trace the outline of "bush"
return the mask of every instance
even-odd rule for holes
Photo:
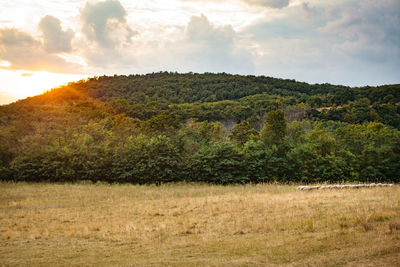
[[[133,139],[125,146],[124,150],[121,154],[117,154],[114,160],[112,168],[113,178],[111,179],[121,182],[126,182],[143,184],[156,183],[156,184],[175,181],[183,181],[185,178],[182,157],[176,146],[173,143],[170,138],[163,136],[152,137],[150,138],[142,135]]]
[[[193,160],[191,168],[191,177],[193,181],[205,182],[218,184],[239,183],[249,182],[248,174],[244,163],[243,157],[238,148],[234,144],[226,142],[214,142],[209,145],[202,146],[198,153],[195,154]]]

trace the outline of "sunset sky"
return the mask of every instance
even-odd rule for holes
[[[8,103],[17,99],[36,94],[67,82],[81,79],[89,76],[156,72],[160,71],[197,72],[222,72],[242,74],[251,74],[294,79],[311,83],[329,83],[356,86],[400,83],[400,0],[337,0],[333,1],[319,0],[151,0],[140,1],[115,0],[97,1],[76,0],[60,1],[2,0],[0,4],[0,104]]]

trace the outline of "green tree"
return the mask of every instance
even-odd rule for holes
[[[236,143],[240,146],[242,146],[248,141],[252,138],[257,138],[259,134],[255,129],[251,128],[250,123],[246,120],[236,125],[235,124],[231,131],[230,138],[230,139]]]
[[[317,124],[314,128],[309,134],[308,138],[308,142],[314,146],[314,149],[318,155],[325,156],[334,153],[336,146],[334,137],[321,125],[323,124]]]
[[[0,135],[0,180],[11,180],[11,171],[9,167],[9,163],[11,162],[12,158],[12,154],[9,150],[7,143],[3,141]]]
[[[267,115],[265,124],[260,133],[262,139],[266,145],[277,145],[283,142],[284,138],[285,138],[287,125],[285,120],[283,111],[281,110],[276,110],[274,111],[270,111]]]
[[[213,142],[208,145],[202,146],[198,153],[194,155],[193,162],[191,166],[191,177],[193,177],[195,181],[224,184],[235,183],[243,183],[249,180],[246,169],[244,165],[243,157],[238,148],[230,142]]]
[[[257,139],[251,139],[243,145],[242,151],[244,166],[246,170],[246,176],[248,177],[248,181],[254,183],[265,182],[269,182],[269,181],[265,172],[266,156],[266,151],[265,144],[261,140]]]
[[[180,123],[179,120],[175,114],[167,114],[163,113],[143,122],[142,127],[142,131],[147,134],[150,135],[156,136],[162,134],[168,134],[166,135],[174,134],[179,127],[180,127]]]
[[[125,182],[145,184],[154,183],[158,184],[167,182],[178,181],[182,181],[187,178],[184,172],[184,168],[181,154],[176,145],[172,142],[170,138],[166,136],[159,136],[149,137],[142,135],[135,138],[131,138],[123,153],[115,155],[112,168],[112,177],[119,182]]]

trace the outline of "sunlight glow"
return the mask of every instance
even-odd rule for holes
[[[59,74],[51,73],[44,71],[36,71],[32,72],[26,71],[9,71],[1,70],[0,76],[7,75],[8,79],[7,83],[2,84],[0,89],[3,93],[15,98],[20,99],[40,94],[53,88],[55,88],[72,81],[76,81],[87,77],[83,75]]]
[[[7,68],[11,66],[11,63],[7,61],[0,61],[0,68],[3,68],[1,67],[6,68]]]

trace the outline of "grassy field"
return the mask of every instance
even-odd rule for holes
[[[85,266],[89,265],[150,266],[310,266],[400,266],[400,230],[389,229],[389,224],[400,223],[400,187],[334,190],[297,191],[296,186],[275,185],[219,186],[177,184],[173,185],[151,186],[90,184],[52,184],[0,183],[0,266]]]

